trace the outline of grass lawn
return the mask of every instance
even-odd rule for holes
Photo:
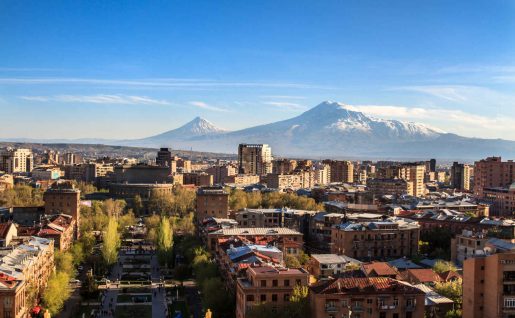
[[[118,306],[116,307],[115,318],[131,318],[135,317],[142,318],[151,318],[152,316],[152,306],[150,305],[135,305],[133,306]]]

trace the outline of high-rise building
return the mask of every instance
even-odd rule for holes
[[[465,164],[461,164],[457,162],[454,162],[451,168],[451,175],[450,179],[451,187],[455,189],[463,190],[467,191],[470,190],[470,181],[471,167]]]
[[[487,188],[509,188],[511,184],[515,182],[515,163],[512,159],[503,163],[501,157],[490,157],[485,159],[475,162],[474,169],[474,194],[480,198],[484,198],[484,190]]]
[[[160,149],[157,154],[156,160],[156,164],[161,167],[168,167],[170,171],[168,173],[172,173],[176,172],[177,163],[174,156],[172,156],[172,154],[169,149],[170,148],[160,148]]]
[[[424,182],[425,168],[425,164],[413,163],[404,163],[396,166],[388,167],[386,172],[387,178],[399,178],[404,180],[410,183],[410,187],[411,191],[407,194],[414,196],[419,197],[424,195],[426,191]]]
[[[315,183],[320,185],[324,185],[330,183],[330,165],[321,163],[319,163],[314,166],[315,178]]]
[[[436,172],[436,159],[430,159],[429,162],[429,172]]]
[[[275,159],[277,160],[273,160],[272,169],[272,173],[277,174],[289,174],[293,172],[296,168],[297,166],[297,162],[296,160],[284,159]]]
[[[79,158],[76,154],[72,153],[65,153],[62,157],[63,163],[66,165],[71,165],[79,163]]]
[[[272,172],[272,154],[270,146],[266,144],[240,144],[238,151],[238,165],[239,173],[244,174],[249,174],[264,175]]]
[[[221,218],[228,218],[229,214],[229,194],[221,187],[202,187],[197,190],[196,201],[196,216],[197,222],[201,223],[204,219],[208,217]]]
[[[330,181],[333,182],[354,183],[354,164],[350,161],[326,160],[322,163],[330,165]]]
[[[34,163],[34,159],[32,151],[29,149],[24,149],[20,148],[16,149],[12,148],[7,148],[0,151],[0,171],[3,171],[9,174],[16,173],[27,173],[32,171]]]

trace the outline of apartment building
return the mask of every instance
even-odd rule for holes
[[[295,230],[287,228],[270,227],[266,228],[253,228],[245,227],[243,228],[225,228],[212,232],[208,233],[208,247],[210,251],[214,251],[218,249],[219,244],[219,240],[224,240],[236,236],[253,241],[264,241],[281,240],[280,244],[284,245],[288,243],[292,244],[291,248],[297,250],[302,249],[303,243],[303,234]],[[278,246],[283,252],[285,246]],[[285,253],[288,254],[295,254],[296,250],[291,253]]]
[[[186,185],[194,185],[200,187],[212,186],[214,184],[213,179],[213,175],[203,172],[190,172],[188,173],[184,173],[182,174],[183,178],[183,184]]]
[[[264,175],[272,172],[272,152],[270,146],[266,144],[240,144],[238,148],[238,173],[243,174]]]
[[[322,281],[310,287],[311,318],[362,317],[395,318],[415,318],[424,317],[425,303],[425,293],[416,288],[390,278],[380,277],[372,278],[339,278]]]
[[[279,209],[245,209],[236,213],[235,218],[240,227],[285,227],[296,230],[305,234],[308,231],[310,219],[318,213],[314,211],[298,210],[285,208]]]
[[[0,273],[0,313],[2,313],[2,317],[17,318],[25,318],[28,314],[28,307],[33,304],[26,304],[26,282],[22,279],[17,279],[16,277],[2,273]]]
[[[354,181],[354,164],[350,161],[326,160],[321,163],[328,164],[330,168],[330,182],[334,182],[353,183]]]
[[[403,257],[412,257],[417,254],[420,228],[417,222],[406,219],[393,217],[383,221],[363,222],[348,222],[335,226],[331,230],[331,252],[340,255],[344,254],[360,260],[368,260]]]
[[[215,165],[211,167],[207,168],[205,172],[211,175],[213,175],[213,180],[214,184],[221,184],[225,182],[226,178],[234,176],[237,174],[237,167],[234,165],[230,164],[226,164],[224,165]],[[259,182],[259,177],[258,180]]]
[[[309,271],[315,278],[320,279],[332,277],[337,277],[338,275],[346,270],[347,266],[351,264],[358,265],[361,263],[343,255],[329,254],[312,254],[307,266]]]
[[[515,213],[515,182],[510,185],[511,186],[505,188],[501,187],[493,188],[482,188],[483,201],[491,206],[489,210],[491,216],[513,217]]]
[[[0,275],[6,275],[11,276],[19,280],[24,280],[26,284],[34,287],[38,294],[46,287],[48,280],[54,269],[54,244],[53,240],[36,237],[31,237],[29,241],[24,242],[2,257],[0,259]]]
[[[286,175],[278,174],[267,174],[267,184],[269,188],[277,189],[282,190],[288,189],[297,190],[301,188],[303,183],[302,180],[302,176],[298,174],[290,174]]]
[[[297,162],[296,160],[286,159],[277,159],[272,161],[272,173],[275,174],[291,174],[297,167]]]
[[[16,148],[6,148],[1,150],[0,151],[0,171],[6,172],[7,174],[20,173],[28,173],[32,171],[34,164],[34,157],[32,152],[30,149]]]
[[[466,164],[461,164],[457,162],[454,162],[451,168],[450,182],[452,188],[464,191],[468,191],[471,190],[470,184],[470,180],[472,171],[472,167]]]
[[[330,165],[328,164],[319,163],[314,165],[314,173],[315,183],[319,185],[325,185],[331,182],[331,174]]]
[[[64,214],[71,216],[75,220],[74,229],[75,238],[78,238],[80,235],[79,231],[80,227],[80,190],[75,188],[70,182],[56,182],[43,195],[45,214],[49,215]]]
[[[373,179],[368,179],[366,183],[367,183],[367,189],[372,193],[378,195],[404,195],[408,194],[413,193],[412,183],[405,180],[396,178],[382,179],[375,178]]]
[[[249,175],[240,174],[236,175],[228,176],[223,179],[223,183],[226,184],[231,184],[237,187],[242,187],[250,185],[259,183],[260,181],[260,176],[258,175]]]
[[[247,269],[246,277],[237,279],[236,294],[236,318],[245,318],[249,309],[253,306],[265,303],[269,303],[278,309],[288,303],[291,296],[296,285],[304,286],[308,286],[309,282],[309,273],[302,268],[296,269],[290,269],[279,267],[265,266],[252,266]]]
[[[515,316],[515,253],[510,252],[470,258],[464,261],[463,266],[463,317],[478,318],[482,318],[499,317],[506,318]]]
[[[195,216],[198,223],[202,222],[205,218],[211,217],[225,219],[229,217],[229,194],[221,187],[205,187],[197,189],[196,200],[196,212]]]
[[[501,157],[489,157],[480,161],[476,161],[474,165],[474,194],[480,198],[484,198],[484,188],[508,188],[515,180],[515,162],[512,160],[508,160],[507,162],[503,162]]]

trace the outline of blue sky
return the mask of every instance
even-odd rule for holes
[[[515,139],[515,1],[257,1],[5,1],[0,1],[0,108],[3,119],[0,128],[0,137],[65,138],[99,137],[108,138],[127,138],[144,137],[177,127],[199,115],[226,129],[237,129],[293,117],[325,100],[338,101],[375,116],[420,122],[448,131],[468,136]]]

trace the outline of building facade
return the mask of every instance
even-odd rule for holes
[[[272,172],[272,152],[270,146],[266,144],[240,144],[238,150],[238,173],[243,174],[264,175]]]
[[[221,187],[205,187],[197,189],[196,202],[196,214],[195,216],[198,223],[202,222],[205,218],[210,217],[225,219],[229,217],[229,194]]]
[[[28,173],[32,171],[34,164],[34,159],[32,151],[29,149],[17,148],[19,149],[9,148],[4,149],[0,150],[0,171],[4,171],[8,174],[19,173]]]

